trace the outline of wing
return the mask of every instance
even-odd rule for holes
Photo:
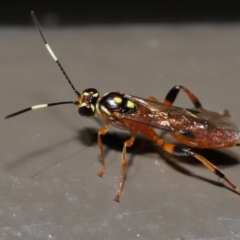
[[[126,94],[125,97],[132,101],[137,107],[137,111],[133,113],[129,114],[123,114],[121,118],[136,122],[156,128],[174,132],[174,134],[181,135],[189,139],[193,138],[204,141],[232,141],[239,138],[239,130],[228,118],[217,113],[212,112],[205,110],[180,108],[178,107],[170,106],[157,102],[151,101]]]

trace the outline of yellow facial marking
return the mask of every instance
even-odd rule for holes
[[[91,104],[91,108],[93,112],[95,112],[95,108],[93,104]]]
[[[115,97],[112,99],[116,102],[114,103],[121,104],[122,103],[122,99],[119,97]]]
[[[84,101],[83,103],[81,103],[80,107],[85,107],[87,105]]]
[[[88,92],[84,92],[83,95],[85,96],[89,96],[89,93]]]
[[[128,100],[127,103],[127,107],[130,108],[134,108],[135,105],[132,101]]]

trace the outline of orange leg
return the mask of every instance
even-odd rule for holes
[[[210,113],[212,114],[212,112],[210,112],[202,108],[202,106],[199,100],[198,99],[191,91],[184,87],[179,85],[176,85],[169,91],[163,102],[163,104],[165,104],[171,106],[174,102],[175,101],[178,94],[180,90],[184,91],[188,96],[194,105],[196,109],[197,108]],[[223,113],[223,114],[214,113],[215,115],[215,117],[231,117],[230,113],[229,111],[225,109]],[[156,102],[159,102],[159,100],[154,97],[151,96],[146,99],[152,101]]]
[[[184,91],[192,102],[195,108],[201,109],[204,111],[206,111],[202,106],[199,100],[198,99],[191,91],[184,87],[180,85],[176,85],[171,89],[170,90],[166,96],[163,102],[163,104],[165,104],[171,106],[174,102],[175,101],[178,94],[180,90]],[[216,117],[224,116],[225,117],[230,117],[230,114],[228,110],[224,110],[223,114],[216,114]],[[157,99],[153,97],[149,97],[149,100],[158,101]]]
[[[101,153],[102,162],[102,166],[101,170],[98,174],[101,178],[105,172],[105,159],[103,150],[103,146],[101,138],[101,136],[106,134],[107,133],[109,129],[108,126],[106,126],[104,127],[98,131],[98,145],[100,149]]]
[[[172,105],[176,98],[180,90],[184,91],[188,96],[194,105],[195,108],[202,108],[202,106],[199,100],[198,99],[191,91],[184,87],[179,85],[176,85],[169,91],[163,102],[163,104],[170,105]]]
[[[240,190],[214,165],[205,158],[202,156],[198,154],[193,152],[190,148],[177,146],[177,145],[166,143],[160,138],[158,136],[153,129],[151,129],[147,132],[143,132],[143,133],[146,137],[154,142],[160,147],[167,152],[173,155],[180,156],[191,156],[195,158],[201,162],[202,164],[219,177],[225,180],[231,187],[236,193],[240,194]]]
[[[131,147],[133,145],[136,135],[137,134],[132,134],[132,136],[128,141],[127,139],[124,143],[124,146],[122,152],[122,172],[119,188],[117,193],[114,199],[114,201],[120,202],[119,201],[121,194],[125,179],[126,172],[127,168],[126,153],[126,151],[127,147]]]
[[[180,85],[176,85],[171,89],[170,90],[166,96],[163,102],[163,104],[170,105],[172,105],[176,99],[177,96],[180,90],[184,91],[188,96],[192,102],[194,104],[195,108],[202,108],[200,101],[198,99],[191,91],[184,87]],[[154,97],[151,96],[146,99],[148,100],[158,102],[160,101]]]

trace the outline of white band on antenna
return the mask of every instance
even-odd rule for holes
[[[49,44],[46,43],[45,45],[48,51],[54,60],[55,61],[57,61],[57,57],[56,56],[49,45]]]

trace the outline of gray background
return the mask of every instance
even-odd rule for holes
[[[98,178],[97,173],[100,169],[100,152],[96,143],[96,134],[102,123],[91,119],[84,119],[79,116],[73,106],[68,105],[30,112],[8,120],[3,119],[5,115],[35,104],[76,99],[74,95],[58,68],[45,49],[35,28],[6,28],[2,27],[0,31],[0,77],[1,81],[0,90],[1,113],[0,124],[1,147],[0,178],[0,239],[175,239],[181,240],[194,239],[240,239],[240,233],[240,197],[219,182],[216,176],[193,159],[172,157],[148,142],[144,145],[140,135],[133,148],[128,150],[129,170],[120,203],[113,202],[119,183],[121,166],[121,151],[123,141],[129,137],[128,133],[113,128],[103,140],[106,153],[106,172],[103,178]],[[233,122],[240,126],[239,96],[240,56],[240,25],[195,24],[179,25],[136,25],[108,27],[84,27],[52,29],[44,29],[44,33],[79,92],[89,87],[97,88],[101,94],[111,91],[121,91],[141,97],[154,96],[162,100],[171,87],[177,84],[181,84],[193,91],[208,110],[220,111],[227,108],[231,113]],[[201,153],[219,167],[236,185],[240,186],[239,167],[240,149],[236,148],[214,151],[201,151]],[[182,92],[174,105],[188,107],[193,106]],[[166,141],[174,141],[166,135]]]

